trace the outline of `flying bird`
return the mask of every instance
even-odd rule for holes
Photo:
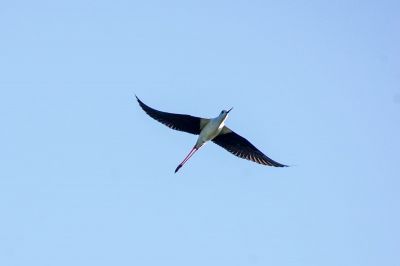
[[[182,162],[175,168],[175,173],[192,157],[194,153],[202,147],[206,142],[211,141],[225,149],[236,156],[264,165],[279,167],[284,167],[288,166],[279,163],[271,159],[259,150],[246,139],[244,138],[225,126],[225,121],[233,108],[226,110],[222,110],[218,116],[212,119],[202,118],[184,114],[177,114],[160,111],[152,108],[145,104],[135,95],[140,106],[149,116],[172,129],[189,133],[199,135],[196,143],[192,149]]]

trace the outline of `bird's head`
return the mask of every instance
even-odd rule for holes
[[[233,109],[233,107],[228,110],[222,110],[220,114],[220,116],[225,117],[227,117],[228,113]]]

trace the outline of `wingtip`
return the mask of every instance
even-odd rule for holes
[[[139,105],[143,107],[143,103],[144,104],[139,98],[139,97],[135,94],[136,99],[139,104]]]
[[[268,165],[279,168],[289,167],[289,165],[285,165],[274,161],[270,164]]]
[[[276,165],[276,167],[291,167],[289,165],[279,164],[280,165]]]

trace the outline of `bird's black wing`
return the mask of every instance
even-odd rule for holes
[[[228,151],[238,157],[249,160],[264,165],[279,167],[286,167],[286,165],[281,164],[271,159],[264,154],[253,145],[246,139],[226,127],[224,127],[220,135],[219,135],[212,140],[215,143]]]
[[[193,134],[200,134],[202,128],[208,119],[205,119],[189,115],[169,113],[156,110],[150,107],[145,104],[136,96],[137,101],[143,110],[151,117],[161,123],[173,129]]]

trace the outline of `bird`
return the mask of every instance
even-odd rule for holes
[[[193,155],[197,151],[207,142],[211,141],[238,157],[252,161],[262,165],[277,167],[286,167],[288,166],[275,161],[268,157],[245,138],[236,133],[225,125],[225,122],[233,108],[226,110],[222,110],[216,118],[204,118],[183,114],[178,114],[160,111],[152,108],[145,104],[135,95],[138,102],[143,111],[152,118],[172,129],[185,132],[192,134],[199,135],[195,144],[189,153],[179,165],[175,169],[176,174]]]

